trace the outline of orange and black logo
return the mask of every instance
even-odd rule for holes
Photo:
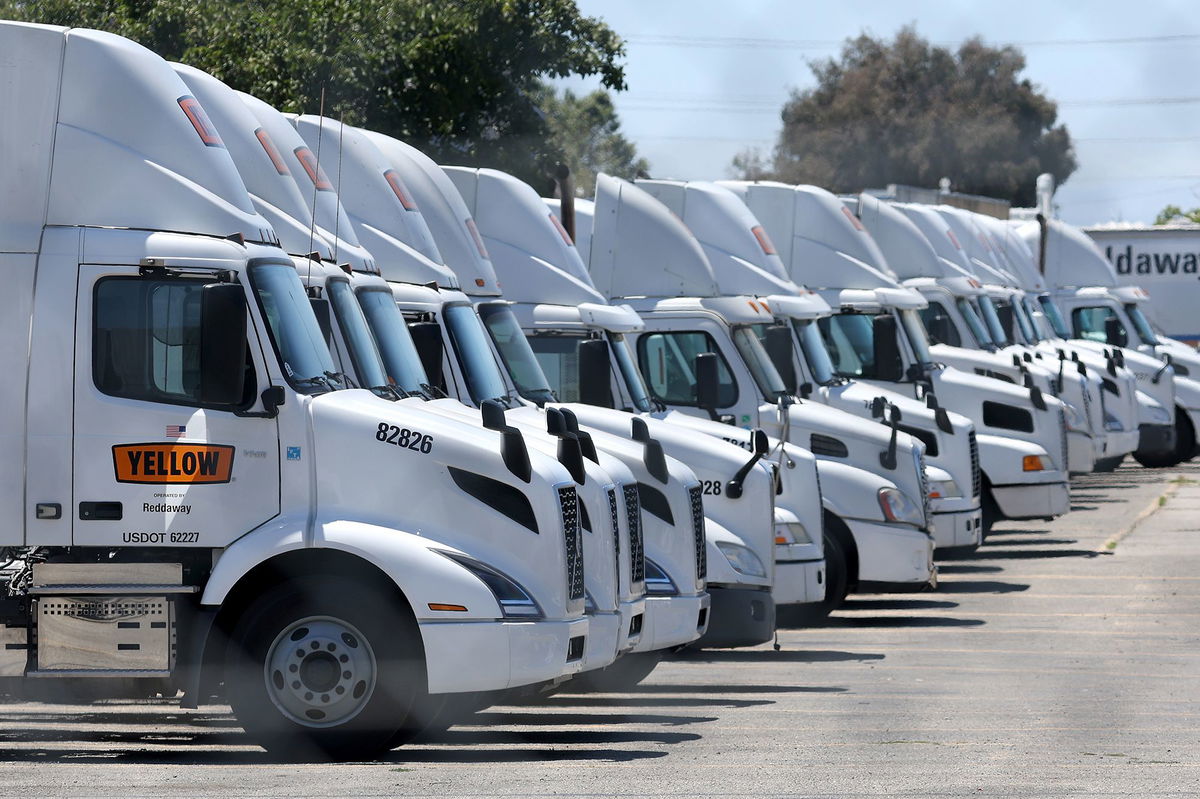
[[[112,446],[116,481],[122,483],[157,484],[215,484],[228,483],[231,478],[235,447],[228,445],[169,443],[139,443]]]

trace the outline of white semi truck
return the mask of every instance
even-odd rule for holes
[[[1160,353],[1156,346],[1157,337],[1138,305],[1145,299],[1132,287],[1117,287],[1113,269],[1093,241],[1079,229],[1054,219],[1043,223],[1030,222],[1017,229],[1032,250],[1038,253],[1041,268],[1053,296],[1066,316],[1072,332],[1082,346],[1119,351],[1124,362],[1133,370],[1143,391],[1163,400],[1170,420],[1143,426],[1143,437],[1153,436],[1153,448],[1142,446],[1136,456],[1146,466],[1169,466],[1195,456],[1200,428],[1200,383],[1190,377],[1194,373],[1200,375],[1200,357],[1166,348]]]
[[[554,393],[588,426],[623,435],[630,425],[629,413],[637,413],[653,434],[668,433],[662,440],[668,454],[692,455],[676,449],[696,427],[674,428],[652,415],[653,408],[625,337],[642,329],[641,319],[629,308],[611,306],[593,286],[569,232],[532,187],[501,171],[462,167],[442,167],[469,206],[504,290],[512,320],[516,320]],[[784,616],[808,616],[820,611],[812,606],[825,598],[821,499],[815,460],[809,452],[788,446],[787,468],[780,469],[775,499],[774,552],[776,573],[771,595]],[[740,502],[744,453],[703,483],[710,510],[723,497]],[[519,392],[535,390],[523,377],[526,372],[512,355],[514,332],[509,324],[488,326]],[[708,434],[752,450],[752,434],[709,421]],[[717,573],[710,561],[709,585],[735,589],[741,578],[730,568]],[[718,548],[736,553],[731,541],[715,543]],[[758,558],[771,557],[770,540]]]
[[[222,687],[239,720],[260,744],[290,756],[367,756],[390,743],[418,695],[496,690],[555,678],[578,670],[587,639],[577,491],[568,471],[555,460],[527,450],[520,436],[469,429],[358,390],[344,390],[294,267],[250,200],[218,134],[200,104],[163,60],[125,39],[93,31],[0,22],[0,79],[14,106],[1,116],[0,256],[9,279],[0,324],[9,340],[28,344],[6,349],[1,440],[8,456],[0,491],[0,546],[17,565],[2,572],[0,674],[14,681],[149,678],[183,690],[190,707]],[[519,522],[495,509],[497,491],[525,510]]]
[[[1022,376],[1020,371],[1002,370],[1005,358],[972,303],[986,291],[980,281],[962,266],[939,255],[922,232],[900,208],[865,194],[854,199],[857,214],[902,284],[920,292],[929,305],[919,311],[931,341],[931,351],[936,358],[948,360],[960,351],[992,357],[972,360],[969,355],[959,358],[956,366],[1010,382]],[[1084,350],[1085,364],[1080,362],[1080,353],[1064,352],[1061,359],[1053,348],[1041,348],[1042,341],[1022,341],[1033,349],[1031,353],[1006,351],[1008,359],[1015,353],[1019,364],[1036,363],[1051,371],[1055,393],[1074,397],[1075,401],[1066,411],[1068,427],[1068,461],[1071,472],[1092,471],[1097,460],[1120,458],[1137,447],[1136,411],[1131,374],[1114,375],[1108,380],[1118,393],[1105,400],[1102,373],[1106,369],[1103,356]],[[1106,415],[1108,405],[1125,421],[1113,430],[1114,415]]]
[[[191,67],[173,66],[207,111],[241,175],[257,209],[272,219],[282,247],[291,255],[324,329],[337,369],[355,383],[393,401],[417,407],[422,412],[437,412],[423,392],[419,361],[389,369],[378,348],[397,346],[373,334],[358,298],[381,292],[386,300],[379,308],[397,318],[388,331],[406,338],[408,334],[385,281],[379,276],[376,258],[359,245],[353,227],[333,192],[341,175],[327,176],[319,160],[284,116],[260,103],[246,100],[216,79]],[[585,572],[585,611],[589,621],[589,633],[580,672],[603,668],[636,643],[641,634],[644,584],[629,578],[642,572],[632,556],[641,551],[640,537],[632,547],[628,536],[641,537],[636,513],[610,513],[610,507],[634,481],[629,471],[609,456],[603,465],[584,459],[578,450],[557,439],[548,439],[541,430],[522,431],[528,445],[562,461],[576,479],[579,496]],[[439,695],[414,707],[415,720],[405,730],[418,731],[436,724],[445,698]],[[624,550],[634,569],[620,569],[620,559],[611,555]],[[391,253],[383,242],[375,242],[378,255],[387,259]],[[327,163],[339,164],[338,151],[326,151]],[[482,427],[477,420],[458,420],[478,431]]]
[[[722,293],[755,297],[769,308],[781,330],[766,322],[754,328],[783,378],[790,394],[814,400],[888,426],[893,411],[899,415],[895,426],[924,443],[935,544],[945,553],[977,547],[982,539],[979,462],[974,427],[967,418],[940,408],[932,394],[921,401],[875,385],[869,385],[836,375],[823,348],[804,348],[804,336],[818,336],[816,321],[833,313],[824,299],[793,282],[762,225],[735,193],[722,185],[699,181],[640,180],[636,183],[664,203],[688,225],[708,258]]]
[[[645,328],[630,335],[652,399],[665,407],[654,415],[707,433],[713,420],[735,427],[761,426],[774,439],[808,448],[817,456],[825,518],[825,551],[828,579],[827,602],[835,585],[842,591],[919,590],[936,581],[922,444],[909,436],[815,402],[793,402],[752,327],[773,321],[770,311],[754,298],[723,295],[707,258],[691,232],[671,210],[635,184],[606,175],[598,177],[595,203],[577,202],[577,242],[595,287],[612,302],[628,303],[642,318]]]
[[[837,373],[918,396],[932,389],[940,405],[969,417],[976,427],[983,478],[983,503],[985,531],[998,518],[1042,518],[1059,516],[1069,509],[1067,478],[1067,431],[1061,403],[1034,387],[1022,387],[945,366],[933,357],[918,311],[927,304],[918,292],[901,286],[887,267],[887,263],[854,212],[833,195],[817,187],[762,183],[733,184],[772,238],[793,278],[825,297],[835,314],[817,322]]]
[[[770,472],[757,462],[761,454],[744,452],[721,441],[685,442],[687,433],[667,427],[653,429],[624,412],[611,412],[609,426],[585,426],[598,447],[612,449],[638,470],[643,512],[655,516],[665,536],[673,527],[675,545],[691,542],[709,586],[708,629],[697,646],[744,646],[768,641],[774,636],[775,612],[771,589],[775,580],[773,490]],[[573,419],[586,409],[557,402],[511,311],[509,302],[497,292],[500,284],[470,207],[441,168],[414,148],[374,137],[388,148],[389,161],[410,189],[440,248],[473,302],[478,316],[464,318],[443,328],[443,349],[458,356],[449,366],[466,377],[459,395],[464,401],[479,402],[479,384],[487,382],[501,386],[513,404],[511,415],[540,420],[543,408],[569,411]],[[680,460],[692,474],[686,494],[674,493],[686,498],[691,511],[684,517],[663,502],[661,480],[646,468],[647,445]],[[744,472],[740,497],[705,493],[705,485]],[[670,584],[656,579],[654,587],[674,592]],[[426,309],[401,302],[409,313]],[[477,347],[479,357],[464,357]]]

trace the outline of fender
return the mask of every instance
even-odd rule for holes
[[[417,620],[495,620],[503,615],[493,594],[480,580],[460,565],[432,550],[430,540],[415,534],[360,522],[343,520],[322,522],[318,520],[314,547],[338,550],[361,558],[367,567],[373,566],[386,575],[407,599]],[[221,554],[207,583],[200,604],[211,607],[221,605],[235,586],[254,568],[282,554],[304,548],[304,518],[296,515],[281,517],[236,541]],[[434,611],[429,609],[430,602],[466,606],[467,611]],[[448,551],[458,552],[450,547],[442,547]]]
[[[1038,472],[1024,472],[1022,466],[1023,458],[1028,455],[1048,456],[1046,450],[1042,447],[1029,441],[1001,436],[981,434],[977,438],[984,473],[992,485],[1035,484],[1065,481],[1065,474],[1058,470],[1049,470]]]
[[[843,519],[851,518],[868,520],[877,523],[887,523],[875,498],[881,488],[897,488],[896,484],[873,473],[847,464],[818,459],[817,464],[821,482],[822,505],[826,510]],[[915,502],[921,502],[919,497],[911,497]]]

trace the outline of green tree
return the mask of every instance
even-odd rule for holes
[[[552,87],[544,86],[537,101],[550,131],[551,148],[573,173],[577,194],[588,198],[594,194],[596,173],[603,172],[630,180],[649,170],[649,162],[637,155],[635,146],[620,132],[620,122],[609,93],[601,89],[579,97],[568,89],[559,94]]]
[[[1163,208],[1159,213],[1154,221],[1154,225],[1183,224],[1200,224],[1200,208],[1195,208],[1185,211],[1179,206],[1171,204]]]
[[[326,114],[393,135],[419,148],[440,162],[490,166],[510,171],[527,180],[539,181],[558,155],[549,145],[549,128],[537,105],[543,80],[571,75],[598,75],[606,89],[624,90],[623,43],[602,21],[582,15],[572,0],[189,0],[0,0],[0,18],[95,28],[130,37],[171,60],[189,63],[285,111],[317,113],[324,94]]]
[[[815,88],[793,92],[781,112],[783,126],[768,169],[771,177],[791,183],[814,183],[838,192],[896,183],[933,187],[941,177],[949,177],[957,190],[1003,198],[1024,206],[1034,203],[1036,175],[1050,171],[1060,186],[1077,167],[1066,126],[1056,125],[1058,107],[1021,74],[1025,67],[1024,54],[1012,47],[989,47],[976,37],[966,41],[955,51],[929,44],[908,25],[890,42],[863,35],[846,42],[839,57],[810,65],[817,82]],[[753,151],[740,155],[742,165],[755,164]]]

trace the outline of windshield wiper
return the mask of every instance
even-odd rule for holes
[[[301,378],[292,378],[292,383],[298,387],[314,387],[323,388],[327,391],[332,391],[337,390],[341,387],[336,385],[325,375],[316,376]]]
[[[447,398],[448,394],[438,387],[428,383],[420,383],[420,387],[426,394],[428,398],[441,399]]]
[[[331,371],[325,371],[324,375],[331,383],[341,383],[343,387],[351,388],[355,388],[359,387],[344,373]]]

